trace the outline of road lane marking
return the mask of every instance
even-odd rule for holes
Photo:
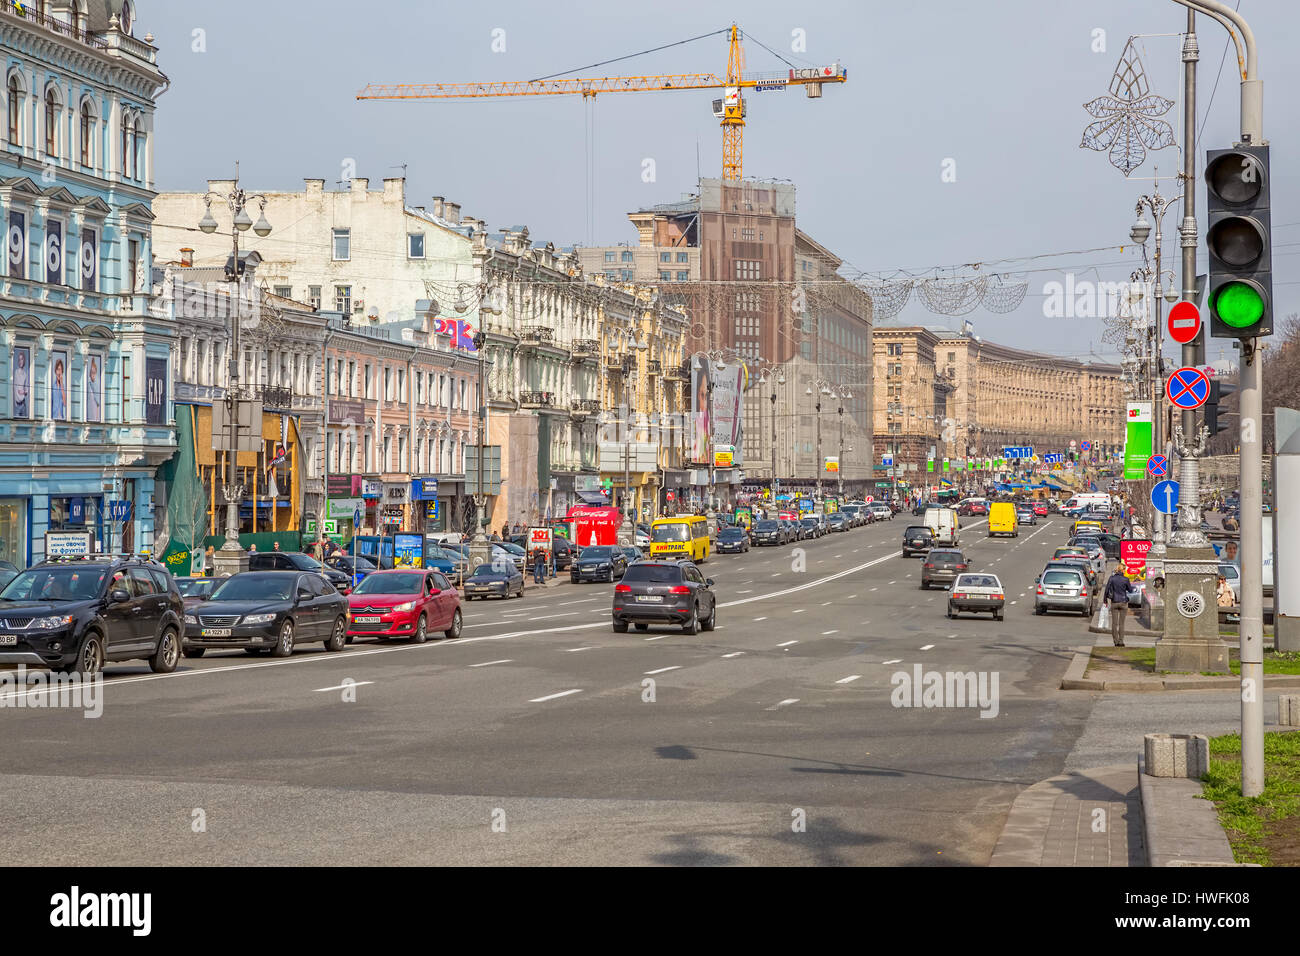
[[[763,621],[767,619],[766,617],[756,617],[758,618],[753,618],[754,622],[759,622]]]
[[[590,646],[579,647],[566,649],[566,652],[579,652],[594,649],[597,645],[588,645]]]
[[[838,684],[846,684],[850,683],[859,679],[861,675],[850,675],[850,676],[840,679],[835,682]]]
[[[874,592],[878,590],[878,587],[873,587],[869,590],[872,592]]]
[[[902,659],[890,659],[892,660],[881,661],[882,665],[888,665],[900,663]]]
[[[340,685],[329,687],[314,689],[314,692],[324,692],[349,689],[353,687],[362,686],[375,683],[371,681],[351,681]]]
[[[780,575],[780,573],[778,572],[776,572],[771,575],[772,577],[776,577]]]
[[[739,590],[735,593],[741,594],[745,594],[752,593],[752,589],[746,589],[744,590]]]
[[[927,651],[934,648],[935,645],[931,644],[928,644],[921,647],[920,650]]]
[[[851,600],[856,599],[857,595],[858,594],[852,594],[847,597],[847,600]]]
[[[472,668],[484,667],[513,662],[512,659],[502,659],[493,661],[485,662],[469,665]]]
[[[741,656],[746,652],[740,651],[722,655],[722,659],[727,659]]]
[[[799,701],[797,698],[789,698],[781,701],[771,707],[767,708],[767,710],[775,710],[781,707],[790,705]]]
[[[780,643],[775,646],[780,647],[785,647],[793,645],[800,642],[797,640],[791,640],[786,642]]]
[[[589,598],[565,602],[561,602],[558,606],[568,606],[576,604],[587,603],[594,601],[600,600],[600,598]]]
[[[838,629],[833,629],[822,632],[822,636],[825,636],[833,634],[838,633]]]
[[[643,673],[648,676],[664,673],[678,669],[681,669],[681,665],[675,665],[645,672]]]
[[[669,635],[660,635],[658,636],[650,637],[643,639],[646,641],[656,641],[664,639]]]
[[[803,613],[805,609],[796,609],[791,613]]]
[[[582,689],[572,689],[561,692],[530,700],[529,702],[536,703],[545,702],[582,692]]]

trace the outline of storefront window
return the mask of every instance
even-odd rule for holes
[[[28,563],[29,533],[27,516],[28,512],[28,500],[24,498],[0,498],[0,559],[10,562],[20,569],[26,568]]]
[[[91,532],[96,550],[102,550],[100,540],[102,496],[80,496],[58,497],[51,496],[49,500],[49,513],[48,530],[57,532],[72,531]]]

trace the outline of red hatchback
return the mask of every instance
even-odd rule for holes
[[[1041,517],[1047,517],[1049,513],[1047,506],[1041,503],[1037,503],[1033,505],[1033,511],[1036,516]]]
[[[430,631],[444,633],[449,640],[461,636],[462,622],[459,592],[440,571],[413,569],[396,569],[372,572],[349,595],[348,643],[361,636],[406,638],[416,643],[424,643]]]

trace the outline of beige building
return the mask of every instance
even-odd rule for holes
[[[1007,347],[943,329],[903,327],[876,329],[873,334],[876,378],[875,425],[877,458],[890,452],[905,472],[925,473],[925,462],[932,453],[937,460],[996,457],[1005,446],[1031,445],[1037,453],[1070,452],[1072,442],[1091,441],[1095,453],[1104,454],[1122,446],[1124,431],[1124,401],[1119,366],[1087,363]]]

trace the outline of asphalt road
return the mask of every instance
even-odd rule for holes
[[[40,849],[39,862],[55,864],[985,864],[1018,791],[1063,770],[1098,698],[1056,691],[1072,646],[1091,642],[1084,618],[1032,615],[1033,577],[1069,531],[1059,517],[1023,529],[1018,539],[988,539],[984,521],[968,519],[961,538],[973,569],[998,573],[1010,600],[1005,619],[945,619],[945,592],[919,590],[920,558],[901,559],[898,546],[908,515],[815,541],[711,558],[703,567],[719,592],[718,630],[690,637],[665,629],[614,635],[609,624],[610,584],[562,585],[520,600],[466,604],[464,638],[421,645],[362,643],[336,655],[312,647],[283,662],[233,653],[188,660],[172,675],[151,675],[143,664],[109,665],[102,718],[87,720],[76,710],[1,708],[0,840]],[[923,672],[975,672],[997,681],[996,716],[970,706],[894,707],[891,677]]]

